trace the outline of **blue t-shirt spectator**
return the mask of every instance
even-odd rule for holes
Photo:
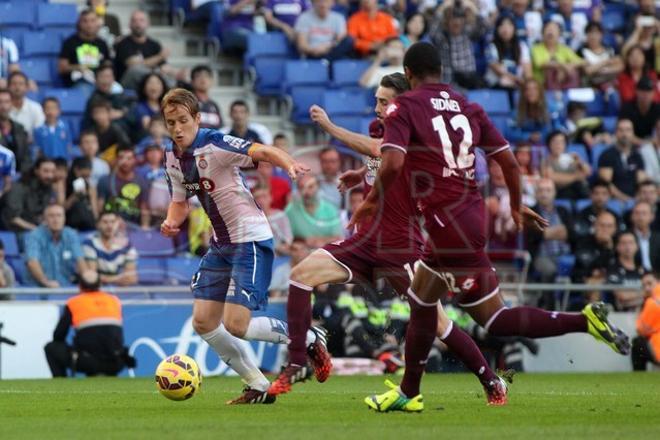
[[[27,234],[25,240],[25,252],[27,261],[33,260],[37,260],[40,264],[45,276],[50,280],[57,281],[61,286],[72,285],[75,279],[78,260],[82,259],[83,256],[79,239],[77,232],[70,227],[66,227],[62,230],[58,241],[53,240],[52,232],[43,224]],[[38,284],[30,274],[29,279],[34,284]]]
[[[4,146],[0,145],[0,195],[5,192],[5,186],[7,181],[11,181],[16,175],[16,161],[14,153],[10,150]]]
[[[34,129],[34,141],[43,155],[48,158],[56,158],[60,157],[65,158],[69,158],[69,149],[72,144],[72,136],[69,128],[60,118],[54,126],[50,126],[46,124]]]

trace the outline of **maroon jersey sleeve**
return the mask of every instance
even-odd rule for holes
[[[374,119],[369,125],[369,135],[371,138],[378,139],[382,139],[384,135],[384,128],[382,122],[378,119]]]
[[[409,120],[409,113],[407,107],[400,102],[394,102],[388,106],[384,120],[384,136],[381,145],[381,150],[388,148],[394,148],[406,153],[410,143],[411,133],[410,128],[412,125]]]
[[[509,148],[509,144],[497,128],[493,124],[481,106],[477,113],[480,129],[480,137],[478,145],[486,154],[487,157],[505,150]]]

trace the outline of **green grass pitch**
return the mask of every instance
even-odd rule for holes
[[[309,438],[372,439],[433,438],[450,440],[495,438],[505,440],[517,438],[526,439],[656,439],[660,438],[660,373],[640,374],[518,374],[511,388],[509,405],[505,407],[487,407],[481,388],[472,376],[464,374],[438,374],[424,376],[425,411],[420,414],[389,413],[381,414],[368,411],[361,400],[369,393],[384,390],[383,377],[332,377],[325,385],[311,382],[295,386],[292,393],[281,397],[274,405],[228,406],[223,402],[237,395],[242,386],[236,378],[205,378],[201,393],[185,402],[171,402],[159,395],[152,380],[144,379],[110,378],[19,381],[0,381],[0,439],[150,439],[235,439],[258,438],[262,440]]]

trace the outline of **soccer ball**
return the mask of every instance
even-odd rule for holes
[[[155,375],[156,386],[159,392],[168,399],[178,401],[189,399],[201,388],[202,378],[198,366],[194,360],[188,356],[180,354],[174,354],[163,360],[158,366]]]

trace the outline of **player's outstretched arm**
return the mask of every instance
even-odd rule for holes
[[[286,170],[292,180],[296,180],[298,176],[310,171],[310,168],[306,165],[298,162],[291,156],[282,150],[271,146],[260,144],[254,144],[247,153],[255,161],[265,161]]]
[[[323,108],[317,105],[312,105],[309,110],[310,114],[310,119],[318,124],[324,131],[350,148],[358,153],[372,157],[381,157],[380,149],[381,139],[374,139],[364,135],[347,130],[334,124],[329,117]]]
[[[175,237],[180,231],[180,226],[188,216],[189,212],[189,206],[187,201],[177,202],[172,201],[169,205],[166,219],[165,219],[161,225],[161,233],[168,237]]]

